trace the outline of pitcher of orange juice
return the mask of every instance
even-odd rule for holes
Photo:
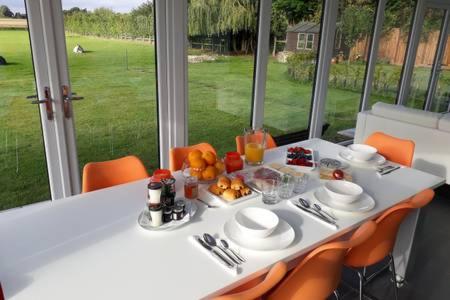
[[[265,129],[245,129],[244,134],[245,156],[246,163],[250,165],[259,165],[263,164],[264,158],[264,151],[266,143],[266,133]]]

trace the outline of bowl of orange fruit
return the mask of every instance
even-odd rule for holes
[[[185,177],[190,176],[198,177],[197,178],[200,183],[210,183],[216,180],[219,175],[223,174],[225,167],[224,163],[222,159],[216,156],[216,154],[211,151],[201,151],[196,149],[189,152],[183,163],[182,172]]]

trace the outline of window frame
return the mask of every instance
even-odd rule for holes
[[[306,35],[308,34],[304,33],[298,33],[297,38],[297,50],[304,50],[306,46]],[[300,47],[299,45],[301,41],[303,43],[303,47]],[[300,36],[304,36],[303,37],[301,40]]]
[[[314,48],[314,34],[312,33],[308,33],[306,39],[305,48],[303,49],[308,50],[313,50]],[[311,43],[311,47],[308,47],[308,43]],[[309,37],[312,37],[311,41],[309,41]]]

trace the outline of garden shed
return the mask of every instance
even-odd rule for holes
[[[309,50],[316,51],[318,47],[320,30],[320,24],[312,22],[301,22],[287,29],[287,33],[286,40],[286,51],[294,51]]]

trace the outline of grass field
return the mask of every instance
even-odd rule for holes
[[[157,165],[157,131],[154,46],[138,42],[110,40],[68,35],[67,43],[72,90],[86,99],[74,103],[74,110],[80,169],[86,162],[106,160],[130,154],[139,156],[151,172]],[[0,210],[49,198],[45,159],[37,105],[29,104],[25,97],[34,93],[34,80],[27,32],[22,30],[0,30],[0,55],[4,56],[10,64],[6,66],[0,66],[0,185]],[[240,134],[250,123],[253,69],[253,56],[219,57],[218,61],[189,64],[189,140],[191,144],[206,140],[216,147],[221,155],[235,148],[234,137]],[[311,98],[312,84],[301,84],[290,79],[286,72],[286,65],[269,60],[264,123],[274,135],[295,131],[307,128]],[[360,96],[358,92],[329,88],[327,100],[326,119],[331,125],[325,136],[333,140],[338,130],[354,126]],[[80,43],[88,52],[80,55],[72,53],[72,48]]]

